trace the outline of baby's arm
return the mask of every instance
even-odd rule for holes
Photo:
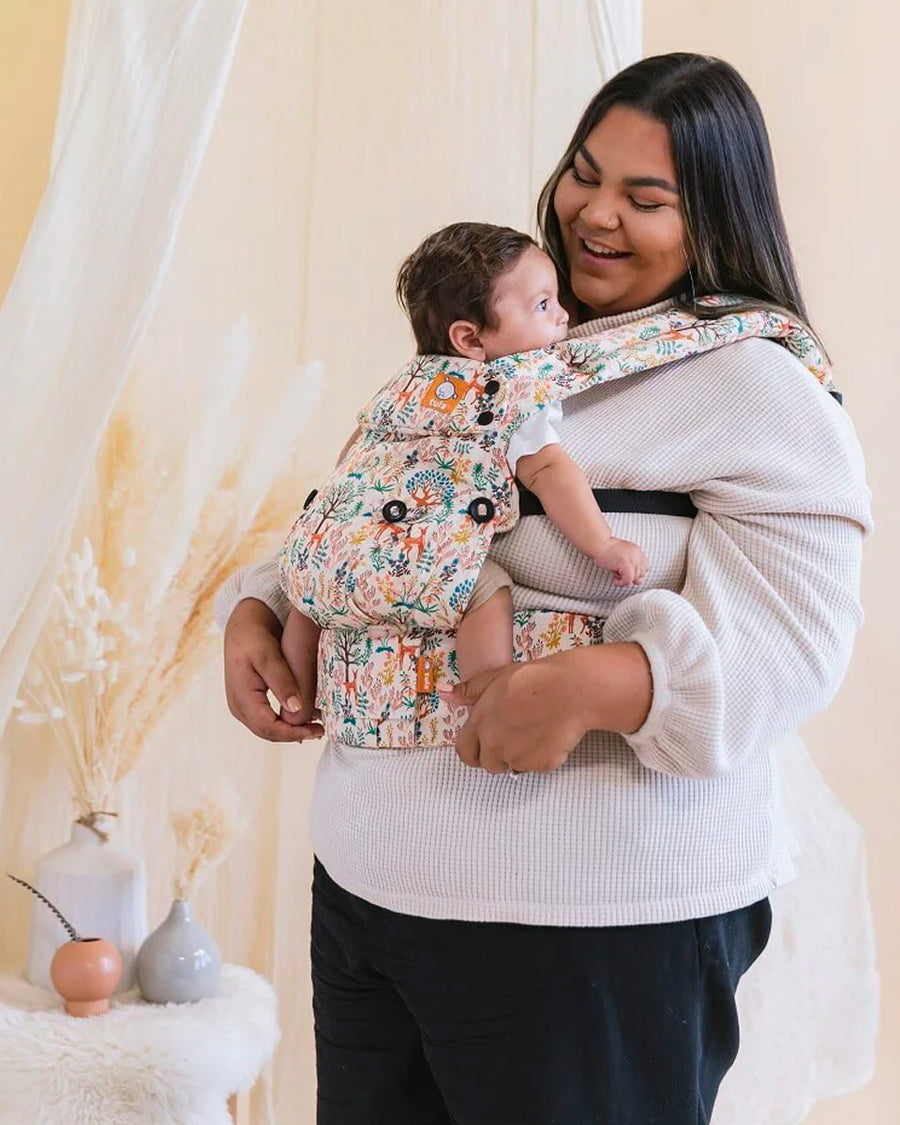
[[[647,562],[641,549],[634,543],[613,537],[608,524],[598,506],[585,474],[558,444],[548,444],[533,454],[520,456],[516,463],[516,475],[523,485],[538,496],[547,515],[572,544],[601,567],[613,571],[615,584],[621,586],[641,583],[646,574]]]

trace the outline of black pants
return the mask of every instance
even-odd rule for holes
[[[740,978],[766,945],[772,920],[768,900],[723,915],[675,923],[621,927],[581,928],[431,920],[396,913],[373,905],[339,888],[317,861],[313,885],[312,956],[318,1080],[317,1125],[706,1125],[719,1085],[739,1047],[734,992]]]

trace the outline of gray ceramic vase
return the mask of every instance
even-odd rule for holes
[[[154,1003],[181,1003],[197,1001],[217,994],[221,971],[221,957],[215,942],[205,930],[192,920],[191,903],[177,898],[163,923],[147,937],[138,954],[136,967],[138,985],[143,998]]]

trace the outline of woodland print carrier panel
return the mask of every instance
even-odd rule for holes
[[[516,430],[537,410],[601,382],[617,379],[750,337],[773,337],[790,349],[824,385],[830,386],[827,362],[805,327],[783,314],[767,310],[728,314],[726,298],[705,301],[724,306],[722,316],[707,321],[674,309],[589,337],[483,363],[447,356],[417,356],[359,413],[360,438],[293,526],[281,556],[282,583],[293,605],[323,626],[319,658],[319,698],[328,737],[357,745],[384,746],[445,745],[453,742],[458,718],[434,693],[434,678],[456,679],[453,634],[466,607],[494,535],[512,529],[518,518],[518,493],[506,459],[509,442]],[[575,614],[516,615],[517,658],[529,659],[576,644],[598,642],[603,630],[598,619]]]

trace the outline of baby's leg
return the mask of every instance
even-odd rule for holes
[[[281,718],[294,725],[310,723],[314,713],[317,682],[317,656],[320,627],[310,618],[292,607],[286,621],[281,640],[283,654],[300,691],[301,709],[297,712],[290,712],[284,707]]]
[[[481,672],[503,666],[513,661],[513,612],[509,576],[491,560],[486,560],[478,579],[469,604],[457,630],[456,643],[460,680],[467,680]]]

